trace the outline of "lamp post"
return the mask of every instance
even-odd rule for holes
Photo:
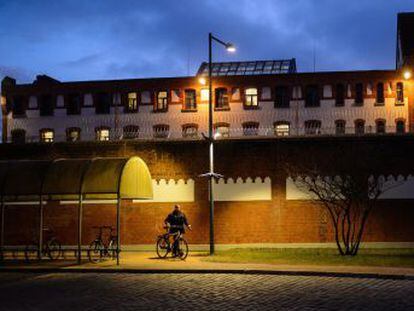
[[[210,216],[210,255],[213,255],[215,250],[214,241],[214,202],[213,181],[214,179],[222,176],[214,172],[214,145],[213,124],[213,114],[212,91],[212,45],[213,41],[218,43],[225,47],[228,52],[235,52],[235,46],[227,41],[227,43],[221,40],[209,33],[208,41],[209,47],[208,79],[209,91],[209,100],[208,137],[206,137],[209,143],[209,172],[203,176],[208,177],[208,181]]]

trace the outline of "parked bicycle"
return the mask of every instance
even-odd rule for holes
[[[98,229],[98,234],[94,241],[91,242],[88,251],[88,257],[90,262],[94,263],[98,263],[106,259],[115,259],[117,254],[117,236],[113,234],[114,230],[113,226],[97,226],[93,229]],[[109,237],[105,243],[103,237],[104,230],[109,230]]]
[[[169,253],[171,253],[173,257],[178,257],[182,260],[185,260],[187,258],[189,249],[187,241],[179,231],[174,233],[169,233],[169,227],[163,227],[166,229],[166,233],[158,236],[156,244],[156,251],[159,258],[166,258]],[[176,253],[174,255],[173,248],[174,243],[178,240]]]
[[[29,245],[26,246],[25,251],[25,259],[28,261],[34,258],[40,259],[39,257],[47,256],[51,260],[57,260],[61,256],[62,252],[61,243],[57,238],[55,232],[49,227],[44,227],[43,229],[44,235],[42,249],[40,253],[38,249],[39,247],[38,242],[34,241]]]

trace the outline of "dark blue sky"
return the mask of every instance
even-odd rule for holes
[[[238,49],[236,54],[228,55],[219,47],[215,48],[216,60],[248,60],[289,58],[296,57],[300,71],[313,71],[313,50],[316,50],[316,70],[390,69],[395,67],[396,13],[403,11],[414,11],[414,0],[150,0],[120,0],[116,1],[96,0],[0,0],[0,79],[6,74],[17,78],[19,82],[31,82],[36,74],[45,73],[63,81],[185,75],[194,74],[201,62],[207,58],[207,35],[210,30],[224,40],[234,42]]]

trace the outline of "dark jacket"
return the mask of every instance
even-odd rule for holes
[[[173,212],[169,214],[165,220],[165,222],[170,224],[172,226],[171,231],[175,231],[179,230],[183,232],[185,232],[185,226],[187,226],[189,225],[186,217],[184,213],[180,212],[176,213],[177,212]]]

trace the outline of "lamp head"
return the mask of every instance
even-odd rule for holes
[[[206,85],[206,79],[204,77],[200,77],[199,80],[198,80],[201,85]]]
[[[237,52],[236,51],[236,47],[231,43],[227,43],[226,46],[226,50],[231,53]]]
[[[404,79],[407,80],[411,78],[412,74],[410,70],[405,70],[403,74]]]

